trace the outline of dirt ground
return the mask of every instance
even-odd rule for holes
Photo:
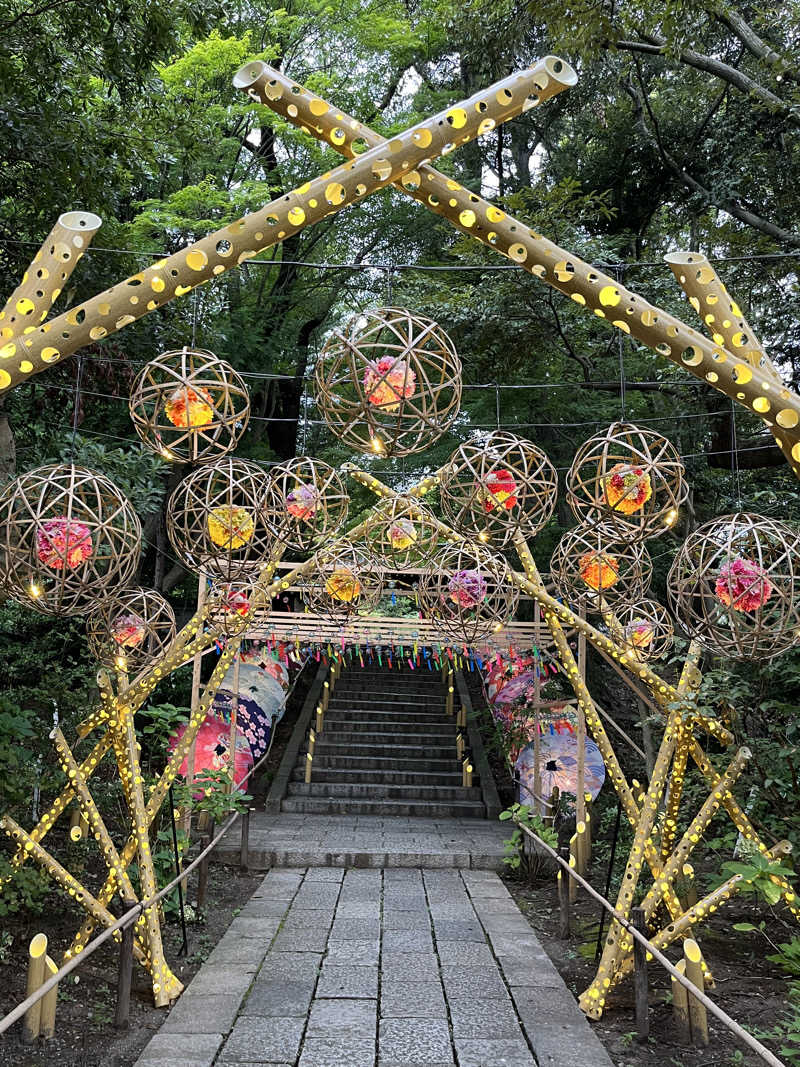
[[[747,1030],[771,1030],[785,1005],[787,986],[776,964],[764,960],[770,950],[763,936],[733,931],[734,923],[749,922],[756,926],[765,918],[772,941],[785,941],[798,934],[795,928],[765,906],[736,897],[696,933],[715,979],[715,988],[707,991],[717,1004]],[[709,1015],[710,1046],[696,1049],[678,1042],[673,1023],[669,976],[657,962],[649,966],[650,1000],[650,1038],[643,1046],[636,1042],[632,983],[629,979],[615,992],[601,1020],[593,1026],[617,1067],[652,1067],[659,1064],[680,1067],[754,1067],[763,1061],[738,1042],[723,1024]],[[576,996],[590,984],[595,972],[595,949],[598,932],[600,906],[584,894],[573,907],[572,934],[568,942],[558,939],[558,907],[554,877],[528,884],[524,879],[509,875],[504,878],[514,898],[566,982]],[[592,884],[601,884],[603,872],[593,871]],[[667,954],[675,963],[680,955],[674,950]],[[777,1054],[776,1044],[765,1042]]]

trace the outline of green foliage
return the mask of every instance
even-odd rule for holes
[[[794,871],[780,862],[754,851],[745,862],[731,861],[722,864],[720,882],[734,876],[741,876],[740,892],[758,897],[771,905],[777,904],[782,894],[781,888],[772,880],[776,877],[790,879],[794,877]]]
[[[514,820],[514,822],[527,827],[553,849],[558,847],[558,837],[551,825],[546,824],[539,815],[532,812],[529,806],[515,803],[508,809],[500,813],[499,818],[502,821]],[[504,863],[512,870],[519,870],[525,859],[524,849],[525,835],[519,827],[515,826],[509,839],[504,840]]]
[[[140,516],[145,516],[158,511],[165,496],[165,486],[161,477],[169,467],[164,461],[142,446],[108,448],[103,443],[76,435],[74,445],[71,439],[61,447],[59,459],[64,462],[74,462],[91,470],[103,473],[124,493]]]
[[[52,886],[46,873],[30,862],[15,871],[6,857],[0,854],[0,880],[9,879],[0,892],[0,919],[16,914],[39,915],[43,912],[46,900]]]

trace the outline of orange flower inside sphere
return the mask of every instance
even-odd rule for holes
[[[725,562],[720,569],[716,582],[715,591],[718,598],[723,604],[736,610],[751,613],[761,608],[772,595],[773,587],[763,568],[753,561],[740,557]]]
[[[74,569],[92,556],[93,548],[91,532],[85,524],[65,517],[57,517],[43,522],[36,533],[38,559],[52,570]]]
[[[632,464],[617,463],[603,480],[605,501],[611,508],[625,515],[632,515],[639,511],[652,496],[652,484],[648,473],[642,467]]]
[[[482,494],[485,510],[488,514],[500,506],[509,512],[518,504],[517,491],[517,484],[511,472],[507,470],[497,470],[489,473],[483,481]]]
[[[634,649],[644,649],[649,648],[652,644],[654,636],[654,627],[652,622],[642,618],[636,618],[625,626],[625,637],[627,645]]]
[[[417,532],[416,528],[411,520],[403,518],[399,518],[392,523],[389,530],[389,537],[392,548],[397,551],[401,551],[408,548],[417,541]]]
[[[165,404],[165,411],[171,423],[179,428],[199,428],[208,425],[213,419],[213,401],[210,393],[205,389],[196,389],[186,385],[181,385],[172,392]]]
[[[416,384],[416,373],[404,360],[389,356],[368,363],[364,376],[364,386],[367,398],[371,404],[390,413],[399,412],[401,400],[409,398],[414,395]]]
[[[132,614],[121,614],[114,619],[111,628],[111,636],[115,643],[122,648],[135,648],[144,640],[147,630],[145,621],[140,615]]]
[[[617,581],[619,577],[619,563],[616,557],[607,553],[599,551],[590,551],[581,556],[579,562],[579,573],[584,582],[591,588],[598,591],[612,587]]]
[[[353,571],[346,567],[337,567],[327,578],[325,584],[325,591],[334,599],[346,603],[352,603],[361,594],[361,584]]]

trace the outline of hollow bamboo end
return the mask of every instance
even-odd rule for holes
[[[258,82],[258,81],[267,70],[267,64],[262,61],[256,60],[245,64],[237,71],[232,80],[234,88],[247,90]]]
[[[97,215],[91,212],[79,211],[70,211],[62,214],[58,220],[59,225],[66,229],[74,231],[77,233],[87,233],[92,234],[98,230],[102,224],[102,219]]]
[[[665,255],[664,259],[666,263],[677,266],[692,265],[704,265],[708,263],[707,257],[702,253],[691,251],[676,251]]]
[[[544,66],[548,73],[553,79],[566,86],[572,86],[576,84],[578,80],[578,75],[574,68],[567,62],[558,56],[549,55],[540,60],[540,65]]]
[[[29,954],[31,958],[35,960],[40,958],[46,954],[48,942],[47,937],[44,933],[38,933],[31,940],[29,948]]]
[[[702,956],[700,948],[696,941],[693,939],[686,939],[684,942],[684,952],[686,959],[692,963],[700,963]]]

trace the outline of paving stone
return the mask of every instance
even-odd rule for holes
[[[528,1028],[534,1027],[536,1020],[546,1019],[548,1025],[567,1025],[585,1029],[587,1033],[591,1032],[585,1017],[566,987],[532,987],[515,987],[512,991],[513,999],[520,1017]]]
[[[345,918],[374,920],[380,919],[381,909],[380,899],[376,897],[374,900],[364,901],[349,901],[339,902],[336,909],[336,920]]]
[[[375,1067],[375,1040],[348,1037],[344,1039],[306,1038],[298,1067]]]
[[[308,1012],[316,984],[315,979],[300,981],[282,979],[257,980],[252,987],[242,1009],[242,1015],[247,1016],[253,1015],[273,1017],[284,1017],[299,1016],[305,1018]]]
[[[265,958],[262,966],[258,974],[258,981],[266,981],[279,979],[300,982],[311,981],[316,982],[323,958],[321,953],[301,952],[277,952],[271,951]]]
[[[475,919],[471,920],[451,919],[434,919],[434,932],[437,942],[464,942],[471,941],[486,944],[486,936],[480,923]]]
[[[337,901],[340,890],[338,883],[311,883],[305,882],[294,898],[292,905],[292,910],[305,909],[333,908]]]
[[[374,1042],[377,1024],[377,1001],[362,999],[316,999],[312,1002],[306,1038],[324,1038],[341,1040],[349,1036],[359,1039],[370,1039]]]
[[[225,1062],[238,1063],[253,1063],[254,1052],[258,1057],[257,1062],[270,1063],[296,1059],[305,1025],[305,1019],[300,1017],[282,1018],[273,1018],[254,1016],[242,1016],[236,1023],[225,1044],[224,1055]]]
[[[380,940],[377,938],[366,939],[329,940],[325,963],[357,965],[378,965],[380,953]]]
[[[307,871],[304,881],[306,884],[312,882],[334,882],[341,883],[345,873],[343,868],[333,867],[329,868],[311,868]]]
[[[424,952],[387,952],[385,945],[381,957],[381,975],[388,978],[394,977],[418,980],[436,980],[439,976],[439,967],[437,959],[432,951]]]
[[[199,994],[191,997],[181,996],[170,1011],[161,1028],[160,1033],[207,1034],[227,1033],[233,1025],[241,1003],[241,996],[226,994]]]
[[[429,929],[429,919],[427,911],[423,908],[415,911],[399,911],[385,907],[382,922],[383,930],[411,930],[423,928]]]
[[[615,1067],[603,1046],[587,1024],[585,1032],[576,1032],[574,1027],[556,1025],[551,1027],[544,1019],[529,1035],[539,1067],[576,1067],[577,1061],[581,1067]],[[576,1061],[575,1050],[580,1048],[580,1060]]]
[[[396,1065],[447,1064],[453,1063],[450,1035],[447,1020],[435,1020],[427,1018],[416,1019],[381,1019],[379,1031],[379,1063],[385,1067]]]
[[[467,885],[467,890],[471,898],[487,898],[502,899],[509,898],[510,894],[499,878],[495,875],[493,880],[478,881]]]
[[[304,930],[310,927],[316,929],[329,929],[333,920],[333,905],[314,908],[302,908],[293,903],[281,927],[282,931],[288,929],[300,929]]]
[[[243,996],[252,982],[257,969],[257,964],[214,964],[206,963],[192,980],[187,991],[193,996],[200,994],[217,994],[223,991],[229,995]]]
[[[270,898],[251,899],[242,909],[239,917],[244,918],[252,918],[276,916],[281,917],[285,914],[288,909],[290,904],[290,900]]]
[[[257,967],[263,959],[268,949],[268,944],[258,939],[226,935],[217,945],[208,958],[207,962],[212,965],[219,964],[252,964]]]
[[[442,965],[442,977],[448,1001],[466,1000],[471,997],[480,998],[508,997],[508,992],[496,966],[481,968],[462,969],[460,966]]]
[[[378,994],[378,966],[351,965],[353,964],[339,965],[325,961],[316,991],[316,998],[362,998],[375,999]]]
[[[446,1010],[441,981],[411,981],[391,979],[384,979],[381,986],[381,999],[380,1012],[382,1018],[429,1018],[446,1019]]]
[[[455,1037],[454,1042],[456,1047],[458,1067],[536,1067],[536,1062],[524,1040],[502,1039],[468,1040]],[[571,1055],[571,1067],[584,1067],[573,1051]]]
[[[516,959],[505,956],[498,956],[497,960],[506,981],[511,988],[529,986],[540,987],[544,986],[561,989],[566,995],[570,996],[563,980],[548,957],[532,954],[522,959]]]
[[[136,1063],[136,1067],[148,1067],[159,1065],[180,1063],[182,1067],[210,1067],[223,1041],[223,1035],[219,1033],[198,1033],[190,1034],[161,1032],[155,1035],[150,1041]]]
[[[472,1039],[513,1038],[517,1039],[521,1037],[520,1023],[512,1002],[508,995],[504,998],[498,997],[454,999],[448,992],[448,1002],[454,1038]]]
[[[430,932],[427,926],[413,930],[385,930],[382,938],[383,952],[388,953],[399,953],[432,951],[433,944]]]
[[[373,939],[380,935],[380,919],[377,917],[369,919],[357,918],[341,918],[337,915],[332,926],[330,936],[331,940],[358,940]]]
[[[302,952],[324,952],[328,939],[328,929],[302,928],[293,927],[288,929],[284,928],[279,932],[272,945],[271,952],[287,952],[291,953]]]
[[[454,941],[440,940],[437,936],[437,952],[443,966],[454,965],[464,968],[480,967],[484,969],[491,969],[494,963],[494,958],[488,944],[475,941]]]

